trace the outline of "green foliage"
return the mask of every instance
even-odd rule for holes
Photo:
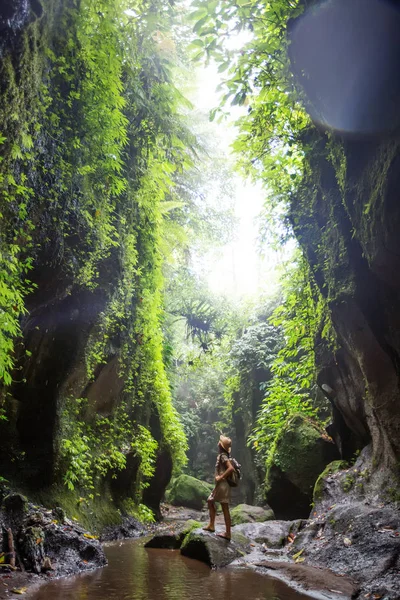
[[[87,417],[87,399],[69,399],[64,410],[62,421],[62,435],[60,443],[60,455],[64,476],[64,482],[69,490],[73,490],[77,487],[81,492],[88,492],[88,498],[93,499],[95,491],[110,471],[113,477],[126,466],[126,454],[131,453],[140,459],[141,489],[146,485],[145,481],[153,476],[155,459],[158,445],[146,428],[139,424],[134,424],[129,416],[126,407],[120,406],[110,418],[96,415],[92,423]]]
[[[140,521],[144,523],[155,523],[155,518],[153,512],[150,508],[143,504],[135,504],[132,499],[128,498],[122,502],[122,507],[124,512],[134,517]]]
[[[0,134],[0,146],[4,146],[3,151],[4,156],[0,157],[0,227],[2,234],[0,242],[0,381],[7,386],[12,383],[12,372],[15,361],[15,339],[21,335],[20,320],[26,313],[25,296],[34,290],[34,286],[27,276],[32,267],[32,257],[26,254],[32,247],[32,231],[34,227],[32,220],[28,216],[28,208],[33,192],[24,170],[31,159],[32,138],[29,134],[28,130],[35,115],[28,116],[26,106],[20,122],[17,127],[20,115],[15,111],[10,115],[12,133],[16,137],[8,139],[7,122],[4,115],[4,111],[0,111],[6,136]],[[7,100],[12,103],[13,111],[17,110],[16,99],[22,95],[17,87],[11,61],[7,57],[0,72],[0,76],[10,77],[10,87]],[[19,165],[21,171],[14,173],[9,167],[13,161]],[[2,411],[0,418],[5,418]]]
[[[77,260],[76,281],[93,288],[98,276],[98,261],[108,256],[112,248],[119,245],[116,213],[118,199],[126,187],[126,179],[124,175],[123,152],[128,140],[128,122],[124,112],[125,104],[123,78],[123,42],[126,37],[126,21],[123,17],[127,3],[123,1],[112,2],[101,0],[95,3],[83,1],[79,7],[70,7],[65,10],[60,21],[59,37],[53,48],[46,50],[50,66],[51,87],[43,91],[43,107],[46,112],[46,130],[54,140],[63,140],[63,144],[57,148],[57,162],[49,174],[47,164],[42,164],[43,176],[55,175],[55,169],[61,166],[61,172],[57,179],[57,186],[49,196],[56,209],[62,203],[64,222],[59,221],[67,246],[74,243],[75,235],[80,237],[80,245],[72,249]],[[73,29],[75,34],[65,40],[61,27],[66,31]]]
[[[239,157],[239,161],[246,172],[264,181],[268,197],[266,208],[267,213],[271,219],[284,219],[291,195],[295,193],[305,171],[305,155],[307,147],[302,138],[302,133],[310,121],[301,103],[301,98],[290,69],[288,50],[287,27],[289,19],[294,18],[302,12],[303,4],[298,1],[274,0],[270,2],[258,2],[251,0],[245,2],[197,0],[193,5],[195,10],[191,16],[194,23],[194,34],[198,37],[191,43],[195,58],[212,57],[219,65],[219,71],[227,74],[220,86],[222,94],[221,108],[212,112],[212,119],[228,103],[247,107],[247,114],[238,120],[239,134],[233,146]],[[239,51],[232,49],[231,38],[246,30],[250,39]],[[277,208],[284,205],[284,211]]]
[[[97,366],[106,361],[110,346],[117,337],[122,340],[119,358],[120,374],[125,383],[124,392],[127,397],[125,408],[111,423],[101,423],[115,442],[101,462],[97,459],[99,474],[124,467],[125,455],[121,448],[124,444],[140,458],[140,479],[148,479],[153,473],[156,444],[146,429],[131,423],[134,404],[152,406],[160,421],[163,445],[169,448],[177,466],[185,462],[186,441],[172,402],[162,358],[162,336],[160,328],[161,294],[163,283],[161,272],[162,261],[161,250],[166,199],[173,185],[172,172],[190,165],[189,152],[185,149],[191,138],[178,119],[178,102],[182,99],[172,85],[167,61],[157,51],[152,37],[156,24],[151,16],[144,13],[138,23],[123,16],[126,4],[105,2],[104,11],[92,6],[85,7],[85,19],[78,25],[77,40],[86,51],[77,59],[86,61],[84,79],[80,76],[76,83],[79,87],[79,99],[72,82],[73,97],[81,112],[81,121],[74,116],[74,127],[90,132],[89,145],[78,147],[81,180],[79,187],[90,191],[82,211],[84,227],[89,226],[90,234],[84,241],[94,249],[89,254],[80,248],[85,257],[83,269],[77,275],[78,282],[92,286],[96,276],[95,265],[117,245],[123,267],[122,275],[93,335],[87,356],[88,375],[92,377]],[[74,56],[66,61],[70,74],[66,78],[74,83]],[[107,70],[102,70],[104,55],[108,57]],[[73,141],[73,157],[76,161],[77,147]],[[136,433],[126,440],[129,427]],[[90,439],[96,440],[96,434],[92,430]],[[126,145],[126,158],[122,153]]]
[[[282,331],[284,344],[271,364],[272,378],[265,388],[266,392],[255,428],[249,440],[252,445],[264,455],[270,456],[274,448],[273,442],[278,436],[287,419],[294,414],[302,414],[309,417],[318,417],[319,407],[312,395],[315,385],[316,368],[315,363],[315,347],[317,336],[329,343],[333,343],[330,317],[326,303],[313,282],[308,265],[303,257],[297,253],[296,260],[286,272],[283,282],[283,303],[275,309],[270,322]]]
[[[166,310],[175,322],[181,319],[185,323],[187,339],[191,339],[194,345],[199,347],[202,352],[206,353],[217,349],[224,337],[229,336],[235,326],[237,319],[234,308],[227,298],[212,293],[205,282],[191,271],[187,266],[182,266],[171,274],[166,289]]]
[[[223,92],[221,107],[212,112],[211,118],[222,112],[227,103],[247,107],[247,113],[238,120],[239,133],[234,144],[239,163],[246,173],[264,181],[267,197],[263,217],[262,236],[269,239],[273,229],[280,239],[298,225],[297,213],[289,218],[292,203],[309,169],[306,157],[309,148],[305,132],[310,122],[302,104],[302,97],[290,69],[289,50],[287,31],[288,21],[300,15],[303,9],[303,3],[280,0],[261,3],[251,0],[244,2],[208,2],[200,0],[195,2],[192,17],[195,38],[191,45],[195,58],[213,58],[219,65],[219,71],[227,74],[219,89]],[[296,412],[316,417],[319,411],[313,393],[315,386],[315,346],[317,337],[333,347],[334,341],[328,308],[318,291],[310,270],[303,258],[296,258],[296,264],[285,277],[282,305],[276,309],[268,325],[275,334],[280,331],[283,338],[283,346],[276,355],[277,345],[260,349],[260,356],[270,357],[263,366],[258,357],[248,353],[248,364],[241,363],[240,349],[237,357],[232,356],[234,368],[226,383],[226,398],[231,411],[238,410],[247,415],[246,421],[251,423],[255,396],[253,363],[267,370],[260,387],[266,392],[255,428],[249,439],[250,443],[265,456],[288,417]],[[230,38],[244,31],[250,32],[249,40],[239,52],[231,49]],[[332,160],[337,161],[338,178],[342,181],[345,167],[341,155],[332,153]],[[245,359],[245,336],[242,341]],[[252,339],[252,347],[257,347]],[[251,331],[245,335],[251,337]]]
[[[169,374],[172,384],[174,403],[179,413],[189,443],[188,464],[189,472],[197,477],[210,479],[214,470],[216,446],[219,435],[224,432],[232,431],[232,416],[226,409],[224,394],[224,384],[228,371],[227,358],[232,338],[244,317],[238,309],[226,298],[211,292],[202,278],[194,274],[190,268],[183,266],[175,271],[166,288],[166,304],[167,318],[164,326],[168,334],[173,351],[170,361]]]
[[[231,411],[240,411],[244,414],[248,412],[251,422],[253,418],[253,406],[258,404],[258,395],[271,377],[271,365],[276,356],[281,343],[279,328],[268,322],[274,305],[259,308],[259,314],[252,318],[245,327],[236,336],[232,341],[228,359],[231,375],[225,380],[225,396],[227,404]]]
[[[179,237],[178,248],[186,247],[187,222],[172,213],[183,211],[188,199],[180,200],[176,189],[184,180],[183,171],[193,168],[195,137],[186,125],[183,113],[189,106],[174,84],[174,45],[167,35],[171,25],[171,4],[163,0],[135,5],[136,18],[125,11],[133,5],[125,0],[84,2],[45,3],[46,17],[28,28],[23,37],[23,60],[18,71],[8,55],[1,63],[3,87],[1,103],[3,157],[0,164],[2,238],[0,244],[0,380],[10,385],[21,318],[26,312],[25,299],[35,288],[26,276],[33,267],[32,279],[40,281],[41,271],[54,268],[63,294],[79,294],[84,288],[92,290],[103,306],[98,319],[95,310],[86,350],[86,382],[95,380],[103,365],[115,359],[123,387],[117,405],[106,415],[95,415],[84,399],[66,399],[60,441],[60,473],[70,491],[80,487],[92,497],[109,473],[114,476],[125,467],[128,452],[140,459],[137,489],[139,495],[153,473],[157,449],[168,448],[177,468],[185,463],[186,439],[171,397],[171,393],[164,365],[162,325],[163,305],[163,268],[174,252],[172,240]],[[153,415],[161,427],[155,426],[157,441],[150,434],[150,420]]]

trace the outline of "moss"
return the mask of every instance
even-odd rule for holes
[[[391,486],[393,487],[388,487],[386,491],[386,496],[390,502],[396,503],[400,503],[400,487]]]
[[[249,506],[245,504],[241,504],[231,509],[232,525],[236,525],[251,522],[264,522],[270,520],[274,518],[274,514],[272,510],[267,509],[263,509],[259,507]]]
[[[113,504],[113,500],[110,493],[105,488],[101,495],[92,500],[80,496],[78,490],[70,491],[62,486],[58,486],[49,491],[40,492],[31,497],[32,500],[47,507],[52,508],[61,507],[65,512],[67,518],[74,520],[82,524],[82,526],[99,535],[106,526],[115,525],[120,525],[122,522],[122,516],[120,510]]]
[[[274,451],[267,464],[266,487],[268,490],[270,473],[272,466],[278,467],[301,490],[305,493],[309,493],[313,488],[317,474],[324,468],[320,453],[316,452],[316,448],[322,435],[326,435],[324,429],[318,424],[311,419],[307,418],[302,415],[295,415],[289,419],[277,438],[274,443]]]
[[[202,524],[201,522],[191,519],[186,522],[185,522],[183,531],[181,535],[182,538],[181,547],[185,546],[188,542],[190,537],[192,537],[191,534],[194,530],[199,528],[203,526],[203,522]]]
[[[341,486],[344,492],[347,493],[351,490],[354,485],[355,481],[355,478],[353,474],[347,474],[341,482]]]
[[[189,519],[189,520],[185,522],[183,532],[186,535],[193,530],[199,528],[203,526],[203,523],[200,522],[193,519]]]
[[[233,541],[240,545],[245,547],[246,546],[249,544],[250,540],[244,535],[242,533],[233,531],[232,533],[232,537]]]
[[[193,530],[190,530],[185,536],[181,545],[181,550],[182,550],[190,544],[199,544],[201,548],[202,546],[204,541],[204,537],[202,535],[193,533]]]
[[[313,502],[316,503],[322,499],[324,486],[324,481],[327,477],[347,468],[349,464],[345,461],[338,460],[330,463],[320,475],[317,480],[314,486],[313,497]]]
[[[199,510],[201,509],[212,489],[211,485],[197,479],[188,475],[183,474],[176,478],[167,495],[167,501],[176,506],[183,506]]]

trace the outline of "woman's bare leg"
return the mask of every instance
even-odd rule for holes
[[[206,531],[213,531],[215,530],[215,526],[216,510],[215,502],[211,500],[208,500],[209,516],[209,523],[206,527],[202,528]]]
[[[229,504],[227,503],[221,503],[221,505],[224,517],[226,530],[224,534],[221,534],[220,538],[221,537],[225,537],[226,539],[230,539],[231,537],[231,518],[229,508]]]

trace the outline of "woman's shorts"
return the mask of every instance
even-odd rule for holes
[[[226,480],[222,480],[217,482],[215,487],[213,491],[210,495],[207,500],[216,502],[225,503],[229,504],[231,500],[231,488]]]

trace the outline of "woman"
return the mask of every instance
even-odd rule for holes
[[[218,447],[219,452],[215,468],[215,480],[216,484],[214,489],[207,500],[209,511],[209,524],[203,528],[205,531],[214,532],[215,528],[216,507],[214,502],[220,502],[225,520],[225,532],[217,535],[227,540],[231,540],[231,520],[229,508],[231,489],[227,479],[234,469],[229,459],[231,450],[231,439],[222,435],[219,440]]]

